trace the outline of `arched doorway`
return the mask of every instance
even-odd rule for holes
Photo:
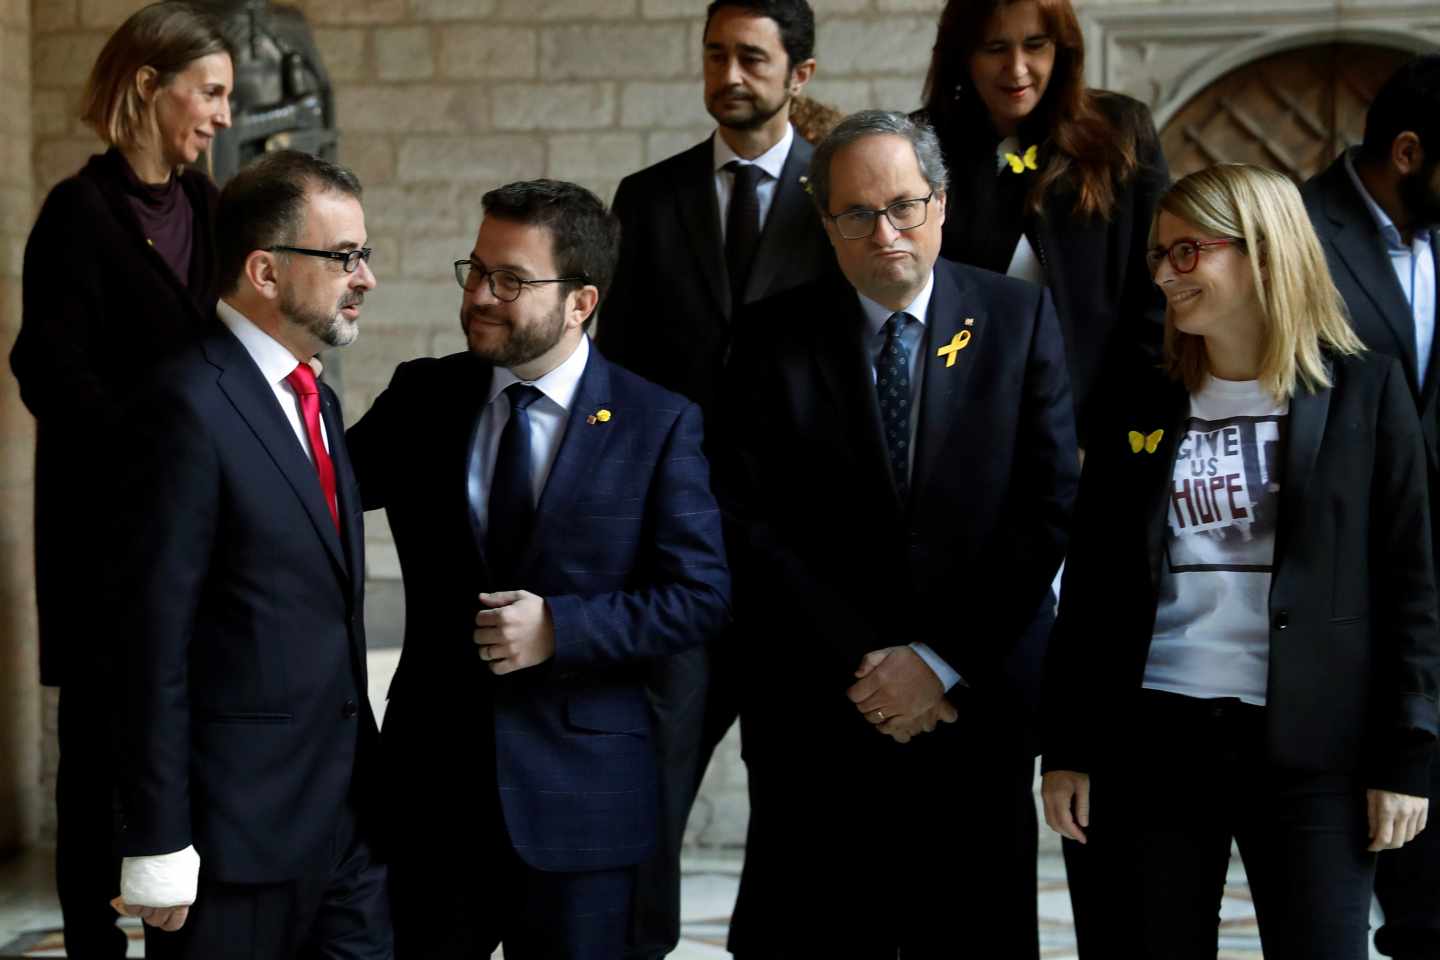
[[[1348,43],[1332,43],[1292,49],[1251,62],[1222,76],[1189,100],[1166,123],[1160,134],[1173,179],[1218,162],[1241,161],[1278,169],[1299,182],[1323,170],[1341,150],[1362,140],[1365,112],[1382,83],[1414,53],[1389,47]]]

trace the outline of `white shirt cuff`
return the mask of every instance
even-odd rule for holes
[[[926,644],[918,642],[908,644],[933,671],[941,682],[947,694],[956,684],[967,685],[959,674]]]
[[[192,845],[179,851],[161,855],[123,858],[121,872],[121,897],[126,904],[132,906],[169,907],[193,905],[196,897],[200,858]]]

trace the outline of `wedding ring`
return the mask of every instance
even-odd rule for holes
[[[884,722],[885,716],[883,710],[877,709],[876,712],[876,716],[879,722]]]

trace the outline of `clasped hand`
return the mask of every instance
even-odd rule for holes
[[[167,932],[179,931],[187,919],[189,906],[185,905],[168,907],[134,906],[127,903],[119,896],[111,900],[111,907],[122,916],[141,918],[144,923]]]
[[[847,695],[858,711],[881,732],[904,744],[921,733],[933,731],[940,722],[950,723],[958,719],[958,712],[944,697],[944,687],[935,673],[910,646],[896,646],[873,651],[865,655],[855,673],[858,681],[847,690]]]
[[[554,655],[555,647],[554,626],[548,607],[543,598],[524,590],[478,594],[483,607],[476,615],[473,638],[480,657],[496,675],[502,675],[543,663]]]

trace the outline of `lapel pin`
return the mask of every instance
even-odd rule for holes
[[[1158,448],[1164,434],[1164,429],[1158,429],[1146,435],[1134,430],[1128,432],[1128,438],[1132,452],[1139,454],[1143,450],[1147,453],[1153,454]]]
[[[611,412],[607,409],[602,408],[595,413],[587,417],[586,422],[591,425],[598,423],[603,423],[608,422],[611,418]]]
[[[948,345],[940,348],[935,356],[945,358],[945,367],[949,368],[954,366],[959,351],[965,349],[968,345],[972,336],[971,330],[967,329],[956,333]],[[973,325],[973,319],[966,319],[967,326]]]
[[[1033,171],[1038,169],[1037,159],[1038,145],[1031,145],[1021,154],[1006,152],[1005,158],[1012,172],[1018,174],[1022,173],[1028,169]]]

